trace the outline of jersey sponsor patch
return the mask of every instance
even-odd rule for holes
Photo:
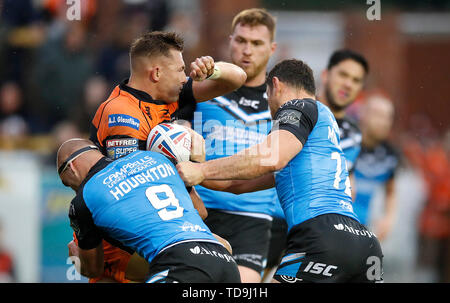
[[[112,139],[106,140],[106,150],[108,158],[115,160],[121,157],[129,154],[137,150],[138,150],[138,139],[134,138],[122,138],[118,139]]]
[[[302,114],[301,112],[297,110],[287,109],[280,112],[277,118],[277,121],[281,124],[290,124],[296,127],[300,127],[300,121]]]
[[[123,114],[113,114],[108,116],[108,127],[121,126],[131,127],[132,128],[136,130],[139,130],[140,122],[140,120],[131,116]]]

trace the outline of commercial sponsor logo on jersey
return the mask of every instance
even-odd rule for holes
[[[238,103],[242,106],[251,107],[257,110],[260,103],[260,101],[258,100],[250,100],[243,97],[241,97]]]
[[[123,114],[113,114],[108,116],[108,127],[121,126],[131,127],[132,128],[136,130],[139,130],[140,121],[137,119],[131,116]]]
[[[303,113],[297,110],[288,110],[290,109],[282,111],[277,118],[277,121],[281,124],[289,124],[293,125],[297,127],[300,127],[300,122],[302,114]]]
[[[137,150],[138,150],[138,139],[132,138],[122,138],[120,139],[111,139],[106,141],[106,148],[107,156],[111,159],[115,160],[121,157],[129,154]]]
[[[332,270],[336,270],[338,267],[334,265],[330,265],[323,263],[317,263],[310,261],[307,265],[302,271],[307,272],[312,274],[323,275],[329,277],[333,276]]]
[[[226,260],[228,263],[233,262],[235,262],[233,258],[229,255],[220,253],[214,250],[210,250],[203,247],[197,246],[193,248],[190,248],[190,252],[195,255],[208,255]]]
[[[196,224],[195,225],[189,222],[184,222],[182,226],[181,227],[182,231],[187,232],[187,231],[192,232],[204,232],[207,230]]]
[[[237,260],[241,260],[252,263],[258,266],[260,266],[262,267],[264,262],[263,257],[262,255],[254,254],[237,254],[233,257]]]
[[[340,207],[351,212],[353,212],[353,206],[352,206],[351,202],[347,202],[347,201],[340,200],[339,203]]]
[[[342,231],[349,232],[355,235],[369,237],[369,238],[374,237],[375,237],[375,235],[374,233],[367,230],[361,229],[363,230],[359,230],[352,227],[350,227],[345,224],[340,223],[338,224],[334,224],[334,228],[339,231]]]
[[[288,283],[294,283],[302,281],[302,279],[290,276],[284,275],[279,275],[280,278],[284,281]]]

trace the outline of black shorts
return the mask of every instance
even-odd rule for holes
[[[287,242],[287,233],[288,229],[286,221],[282,218],[274,217],[272,223],[268,254],[267,261],[267,268],[277,267],[286,248]]]
[[[149,278],[146,283],[241,283],[240,274],[234,259],[222,245],[210,242],[193,241],[180,243],[166,249],[161,252],[150,262]]]
[[[293,227],[288,234],[288,243],[286,251],[274,276],[277,281],[290,283],[303,282],[354,282],[358,283],[369,282],[382,282],[382,251],[378,239],[366,227],[350,217],[334,214],[327,214],[313,218]]]
[[[247,267],[261,273],[265,267],[266,263],[270,233],[271,221],[266,219],[228,213],[213,209],[208,209],[208,216],[204,221],[212,232],[222,237],[229,242],[232,248],[233,256],[238,265]]]

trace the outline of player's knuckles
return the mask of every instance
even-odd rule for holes
[[[207,73],[208,70],[204,61],[200,58],[197,58],[195,62],[197,66],[203,73]]]

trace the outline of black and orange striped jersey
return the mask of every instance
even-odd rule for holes
[[[169,122],[174,118],[183,118],[178,115],[183,111],[183,115],[190,115],[195,109],[196,102],[192,90],[192,79],[189,79],[183,87],[178,101],[170,104],[160,100],[153,99],[150,95],[145,92],[129,87],[127,79],[119,85],[115,87],[108,99],[100,105],[91,123],[90,136],[90,140],[100,147],[102,153],[112,159],[116,159],[126,155],[136,150],[145,150],[147,137],[153,127],[163,122]]]

